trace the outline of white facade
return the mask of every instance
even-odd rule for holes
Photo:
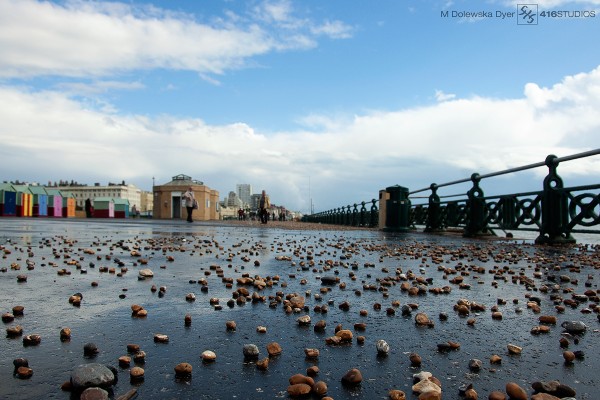
[[[88,198],[93,202],[95,198],[102,197],[108,197],[126,199],[129,201],[130,210],[135,205],[138,210],[143,212],[148,210],[141,210],[142,202],[142,190],[131,184],[126,185],[92,186],[64,186],[56,187],[56,189],[66,191],[72,193],[76,200],[76,205],[82,208],[85,206],[85,202]]]
[[[227,203],[226,203],[228,207],[233,207],[237,209],[238,209],[243,206],[243,202],[238,196],[236,192],[230,191],[227,199]]]
[[[253,187],[249,184],[237,184],[236,187],[236,191],[238,196],[246,206],[251,204],[252,188]]]

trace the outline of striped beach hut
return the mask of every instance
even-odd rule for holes
[[[115,218],[115,207],[114,200],[109,197],[98,197],[93,200],[94,214],[94,218]]]
[[[33,200],[32,215],[34,217],[48,217],[48,196],[44,187],[40,186],[30,186],[29,189],[33,196]]]
[[[129,218],[129,200],[121,198],[115,198],[113,199],[114,203],[114,217],[117,218]]]
[[[60,191],[56,189],[46,188],[46,191],[48,195],[48,217],[62,217],[62,208],[63,206],[62,195]]]
[[[16,202],[17,192],[13,185],[9,183],[0,183],[0,216],[16,216]]]
[[[62,195],[62,217],[66,218],[70,218],[75,217],[76,203],[76,198],[71,192],[67,192],[61,191]]]
[[[30,190],[28,185],[13,185],[17,192],[16,199],[16,215],[20,217],[31,217],[33,212],[33,195]]]

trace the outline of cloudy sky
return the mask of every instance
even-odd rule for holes
[[[466,177],[543,161],[547,154],[564,156],[600,147],[600,53],[596,42],[600,34],[600,1],[540,0],[525,11],[535,11],[536,24],[526,22],[518,1],[356,0],[188,0],[64,1],[0,0],[0,179],[45,182],[66,179],[88,184],[126,181],[147,190],[182,173],[202,181],[225,197],[239,183],[250,183],[256,192],[266,188],[273,202],[298,211],[320,211],[377,197],[379,189],[398,184],[413,190]],[[539,190],[546,170],[540,169],[482,182],[486,194]],[[558,166],[566,185],[598,183],[600,156]],[[441,194],[464,192],[468,187],[446,188]],[[464,12],[486,12],[472,17]]]

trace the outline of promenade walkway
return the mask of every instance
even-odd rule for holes
[[[474,240],[450,235],[402,234],[328,225],[272,221],[265,226],[253,221],[230,221],[217,223],[140,220],[67,220],[0,218],[0,312],[10,314],[15,306],[24,306],[24,314],[2,324],[7,329],[21,325],[22,336],[0,338],[0,398],[71,398],[60,388],[78,365],[92,362],[113,365],[120,378],[111,390],[115,398],[135,388],[142,399],[189,398],[221,399],[240,398],[288,398],[289,378],[317,365],[316,381],[323,381],[332,399],[387,398],[389,390],[403,390],[412,399],[413,374],[429,370],[439,381],[444,398],[459,398],[459,389],[471,383],[481,399],[513,382],[532,395],[534,382],[557,380],[576,392],[577,400],[597,398],[598,289],[600,262],[598,248],[584,244],[561,248],[536,246],[521,240]],[[127,354],[127,344],[136,343],[146,354],[145,363],[119,366],[118,358]],[[26,357],[34,374],[27,380],[13,376],[12,360]],[[361,371],[362,383],[350,387],[342,384],[342,377],[353,367]],[[174,367],[183,361],[193,366],[191,380],[175,379]],[[136,365],[146,370],[144,382],[130,382],[129,372]],[[258,360],[244,358],[243,346],[254,343],[259,349]],[[566,332],[563,323],[573,321],[586,325],[585,332]],[[40,334],[42,342],[36,346],[23,346],[23,336]],[[330,339],[342,328],[352,339],[338,344]],[[92,342],[100,351],[95,357],[84,356],[83,347]],[[132,305],[141,305],[149,314],[144,318],[132,317]],[[214,363],[202,362],[201,353],[210,349],[218,355]],[[277,342],[283,353],[269,357],[266,345]],[[73,332],[69,341],[61,341],[59,331],[66,326]],[[69,304],[69,298],[77,292],[82,297],[80,306]],[[380,339],[390,345],[387,354],[377,352]],[[153,278],[138,279],[141,269],[151,269]],[[306,357],[305,349],[319,349],[317,358]],[[168,343],[155,342],[155,334],[168,335]],[[267,369],[257,369],[258,361],[269,359]],[[227,330],[227,321],[236,321],[236,330]],[[519,354],[509,351],[509,344],[521,349]],[[192,322],[184,325],[186,315]]]

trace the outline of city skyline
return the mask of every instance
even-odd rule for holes
[[[445,182],[543,161],[549,153],[561,157],[599,147],[600,67],[591,39],[600,36],[600,1],[544,0],[527,6],[511,0],[493,0],[475,5],[465,1],[410,0],[299,2],[285,0],[174,2],[165,0],[97,1],[0,0],[0,127],[2,180],[44,181],[68,178],[81,182],[128,181],[147,191],[183,172],[225,195],[239,182],[251,182],[291,209],[316,212],[377,198],[379,189],[398,184],[413,190]],[[483,182],[485,194],[540,190],[546,167]],[[599,156],[560,165],[559,172],[568,186],[590,184],[600,170]]]

